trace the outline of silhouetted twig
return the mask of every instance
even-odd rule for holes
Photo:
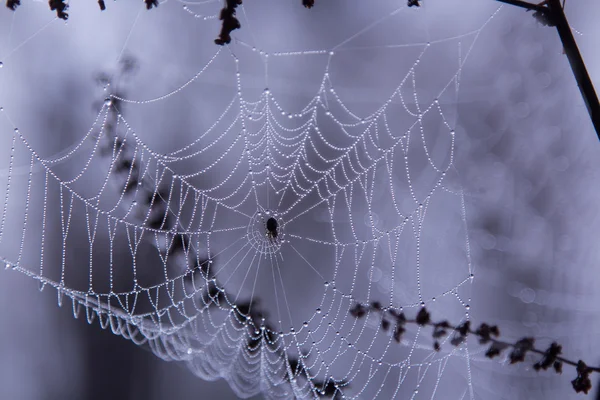
[[[219,18],[222,22],[221,30],[218,38],[214,42],[218,45],[223,45],[227,44],[231,42],[231,33],[233,30],[241,28],[241,25],[239,21],[235,16],[237,6],[242,4],[242,0],[226,0],[226,5],[221,10]]]
[[[49,6],[51,10],[57,12],[57,17],[64,20],[68,20],[68,13],[65,13],[69,6],[65,2],[65,0],[49,0]],[[21,4],[21,0],[6,0],[6,6],[14,12]],[[159,3],[158,0],[144,0],[147,9],[149,10],[154,7],[158,7]],[[103,11],[107,8],[104,0],[97,0],[101,11]]]
[[[231,40],[231,32],[242,27],[235,15],[237,6],[242,4],[242,0],[225,0],[225,5],[220,12],[219,19],[222,21],[221,30],[218,37],[214,41],[215,44],[220,45],[230,44]],[[68,7],[64,0],[49,0],[50,9],[57,12],[57,16],[62,19],[67,20],[69,15],[66,11]],[[14,12],[21,3],[21,0],[6,0],[6,6]],[[143,0],[148,10],[159,6],[159,0]],[[303,6],[309,9],[314,6],[316,0],[302,0]],[[101,11],[106,10],[105,0],[98,0],[98,4]],[[412,1],[419,7],[418,0],[408,0],[410,6]]]
[[[145,4],[146,4],[146,8],[149,10],[153,8],[154,7],[158,7],[159,3],[158,4],[158,0],[144,0]]]
[[[61,19],[66,20],[68,19],[68,13],[66,13],[66,9],[67,10],[69,6],[65,2],[65,0],[49,0],[49,5],[51,10],[56,11],[57,15],[57,17]]]
[[[6,2],[6,6],[10,9],[14,11],[21,3],[20,4],[20,0],[7,0]]]
[[[591,372],[600,372],[600,367],[589,367],[582,359],[576,362],[561,356],[562,346],[554,341],[545,351],[534,347],[535,339],[531,337],[525,337],[513,343],[498,339],[500,332],[497,326],[483,323],[476,329],[472,329],[470,321],[466,321],[457,326],[450,324],[447,320],[435,322],[431,320],[430,314],[425,307],[421,308],[414,319],[406,318],[405,314],[392,308],[383,308],[379,302],[374,302],[368,305],[357,303],[349,310],[350,314],[356,318],[361,318],[371,313],[379,313],[381,320],[381,326],[384,331],[389,331],[393,324],[393,337],[396,342],[400,343],[402,336],[406,329],[406,324],[415,324],[419,326],[429,326],[433,327],[432,336],[434,342],[433,346],[434,350],[439,351],[441,347],[438,339],[452,334],[450,342],[453,346],[458,346],[467,340],[467,336],[472,335],[478,337],[480,345],[490,344],[485,356],[491,359],[499,355],[506,349],[511,349],[508,357],[511,364],[524,362],[528,353],[538,354],[542,357],[532,365],[536,371],[552,368],[557,373],[561,375],[563,364],[567,364],[576,368],[577,377],[571,381],[574,390],[578,393],[582,392],[587,394],[592,387],[590,377]]]

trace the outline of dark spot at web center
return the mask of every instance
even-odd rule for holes
[[[278,223],[276,219],[272,217],[271,217],[267,220],[266,225],[267,230],[271,232],[276,231],[278,227]]]

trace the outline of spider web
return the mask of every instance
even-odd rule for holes
[[[220,1],[190,3],[164,2],[156,13],[144,15],[137,7],[130,15],[126,43],[118,43],[119,69],[99,79],[104,88],[95,116],[74,143],[54,152],[35,136],[36,128],[17,128],[18,108],[3,98],[2,131],[12,133],[4,155],[6,191],[0,229],[0,253],[7,266],[57,290],[59,305],[69,300],[75,313],[151,350],[164,360],[185,362],[193,373],[206,380],[225,378],[240,398],[262,393],[268,398],[346,397],[351,398],[474,398],[470,362],[478,357],[466,345],[435,352],[429,335],[414,327],[398,345],[376,318],[354,319],[348,313],[354,302],[374,302],[412,312],[423,305],[453,321],[468,320],[472,269],[465,202],[455,166],[457,107],[462,70],[477,39],[497,11],[494,7],[475,24],[439,38],[428,30],[443,14],[443,5],[432,4],[416,10],[394,1],[383,1],[362,13],[353,10],[360,5],[319,4],[323,11],[302,14],[300,4],[242,5],[238,13],[243,26],[229,47],[212,45]],[[166,62],[141,63],[137,75],[122,51],[138,36],[151,35],[154,23],[174,28],[163,40],[178,39],[193,68],[170,73]],[[61,29],[84,29],[75,21],[76,4],[67,28],[53,20],[28,37],[62,53]],[[19,78],[19,50],[3,55],[3,85],[10,76]],[[193,110],[187,135],[176,125],[182,105]],[[277,237],[269,237],[265,222],[272,217],[278,221]],[[151,50],[153,42],[139,40],[136,54]],[[330,23],[341,24],[326,35],[318,34]],[[453,262],[440,265],[437,255],[442,254]],[[175,49],[165,48],[163,56],[166,61]],[[183,36],[186,30],[195,35],[194,41]],[[133,76],[122,83],[119,74]]]

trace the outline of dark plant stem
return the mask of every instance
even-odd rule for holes
[[[468,320],[459,325],[454,325],[445,320],[436,322],[431,320],[429,312],[423,306],[414,319],[406,318],[403,312],[400,312],[393,308],[383,308],[379,302],[374,302],[368,305],[357,303],[349,311],[354,318],[361,318],[367,316],[370,312],[379,314],[381,319],[381,326],[384,331],[390,330],[391,323],[395,323],[393,330],[394,341],[400,343],[407,324],[422,326],[429,326],[433,328],[434,348],[436,352],[440,350],[439,338],[452,334],[451,345],[458,346],[464,342],[469,335],[477,337],[480,344],[490,344],[485,356],[489,358],[493,358],[501,354],[504,349],[511,349],[509,359],[511,364],[524,362],[528,352],[542,356],[540,360],[533,364],[533,368],[537,371],[541,369],[546,370],[552,367],[556,373],[561,374],[563,364],[575,367],[578,376],[571,381],[573,388],[577,393],[582,392],[587,394],[592,387],[589,375],[593,372],[600,372],[600,367],[589,367],[583,360],[575,361],[561,356],[562,346],[554,342],[545,350],[534,347],[535,338],[525,337],[515,342],[511,342],[498,339],[500,332],[497,326],[490,325],[483,323],[476,329],[471,328],[471,321]]]
[[[556,27],[574,76],[576,80],[594,128],[599,139],[600,139],[600,102],[597,95],[583,59],[576,42],[559,0],[547,0],[538,4],[534,4],[519,0],[496,0],[498,1],[526,9],[528,11],[535,11],[534,17],[543,17],[546,25]]]

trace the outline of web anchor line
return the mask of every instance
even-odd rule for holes
[[[547,25],[556,27],[567,57],[576,80],[598,138],[600,139],[600,103],[587,69],[563,10],[560,0],[546,0],[538,4],[534,4],[519,0],[496,0],[501,2],[524,8],[528,11],[535,11],[534,16],[540,17],[546,21]]]

